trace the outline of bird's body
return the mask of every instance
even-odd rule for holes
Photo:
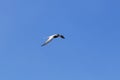
[[[54,34],[54,35],[49,36],[47,40],[46,40],[44,44],[40,45],[43,46],[47,44],[53,40],[54,38],[58,38],[59,37],[64,39],[65,37],[62,35],[58,34]]]

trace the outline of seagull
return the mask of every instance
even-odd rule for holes
[[[50,42],[55,38],[61,37],[59,38],[65,39],[65,37],[63,35],[59,34],[55,34],[48,37],[48,39],[40,46],[44,46]]]

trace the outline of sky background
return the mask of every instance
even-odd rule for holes
[[[119,0],[1,0],[0,3],[0,61],[0,80],[120,80],[120,9]],[[56,39],[47,45],[43,47],[40,45],[46,40],[49,35],[56,34],[54,33],[59,33],[64,35],[67,39]]]

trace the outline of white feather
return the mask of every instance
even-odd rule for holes
[[[53,40],[54,38],[58,38],[59,37],[64,38],[64,36],[63,35],[55,34],[48,37],[48,39],[40,46],[43,46],[47,44]]]

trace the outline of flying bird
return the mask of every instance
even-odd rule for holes
[[[61,37],[59,38],[65,39],[65,37],[63,35],[59,34],[55,34],[48,37],[48,39],[40,46],[44,46],[50,42],[55,38]]]

